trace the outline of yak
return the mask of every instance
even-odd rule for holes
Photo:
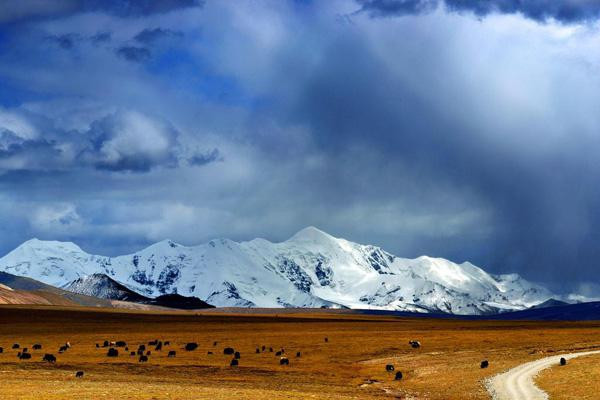
[[[280,365],[289,365],[289,359],[286,357],[281,357],[280,360]]]
[[[170,352],[169,350],[168,357],[175,357],[176,355],[176,351],[172,350]]]
[[[567,362],[565,358],[563,357],[561,357],[560,360],[560,365],[562,366],[566,365]]]
[[[198,344],[194,342],[190,342],[185,345],[185,350],[188,351],[192,351],[198,348]]]
[[[37,350],[42,349],[42,345],[40,344],[34,344],[32,347],[33,350]]]
[[[114,348],[109,348],[108,352],[107,353],[107,357],[117,357],[118,355],[118,350]]]
[[[389,372],[390,372],[394,371],[395,367],[394,369],[394,365],[390,364],[387,364],[386,367],[386,371]]]
[[[82,371],[77,371],[75,375],[76,378],[82,378],[84,376],[84,372]]]
[[[403,376],[402,373],[403,372],[397,371],[395,375],[395,378],[393,379],[397,380],[401,380]]]
[[[238,359],[235,359],[235,358],[231,360],[230,365],[231,367],[238,366],[239,364],[239,363]]]
[[[489,365],[489,364],[488,360],[483,360],[482,362],[481,360],[480,368],[482,368],[483,369],[488,367]]]
[[[143,355],[139,357],[139,362],[147,362],[148,360],[148,356],[144,355]]]
[[[43,356],[42,360],[50,363],[54,363],[56,362],[56,358],[53,354],[49,354],[47,353]]]
[[[224,347],[223,354],[228,355],[234,354],[235,352],[235,350],[234,349],[230,347],[226,347],[225,349]]]

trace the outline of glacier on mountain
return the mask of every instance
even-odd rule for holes
[[[61,288],[78,279],[97,273],[103,273],[135,292],[151,297],[171,293],[197,297],[217,306],[260,307],[337,307],[465,314],[483,314],[531,307],[554,297],[547,289],[529,282],[515,274],[493,275],[468,262],[457,264],[442,258],[421,257],[410,259],[397,257],[376,246],[358,244],[333,236],[309,226],[282,243],[273,243],[261,238],[239,243],[226,239],[216,239],[197,246],[184,246],[169,240],[161,241],[133,254],[111,257],[88,254],[73,243],[31,239],[0,259],[0,271],[32,278]]]

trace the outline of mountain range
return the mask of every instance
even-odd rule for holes
[[[212,305],[235,307],[329,307],[480,315],[529,308],[555,297],[549,290],[527,281],[516,274],[493,275],[468,262],[458,264],[445,259],[424,256],[412,259],[398,257],[376,246],[358,244],[332,236],[314,227],[307,227],[284,242],[274,243],[261,238],[241,243],[226,239],[216,239],[197,246],[184,246],[169,240],[161,241],[133,254],[111,257],[89,254],[73,243],[33,239],[24,243],[0,259],[0,271],[32,278],[48,284],[80,293],[103,297],[135,296],[152,297],[171,294],[197,297]],[[105,276],[116,282],[107,287]]]

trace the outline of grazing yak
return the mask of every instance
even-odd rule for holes
[[[84,372],[82,371],[77,371],[75,375],[76,378],[82,378],[84,376]]]
[[[170,341],[165,341],[164,344],[164,346],[169,346],[170,345]]]
[[[486,368],[490,365],[489,364],[488,360],[483,360],[482,362],[481,360],[480,368]]]
[[[117,341],[116,343],[115,341],[115,346],[118,347],[126,347],[127,345],[125,341]]]
[[[185,350],[188,351],[192,351],[198,348],[198,344],[194,342],[190,342],[185,345]]]
[[[281,357],[280,360],[280,365],[289,365],[289,359],[286,357]]]
[[[329,341],[328,337],[325,337],[324,340],[324,342],[328,342]]]
[[[273,348],[271,347],[269,347],[269,352],[273,352]]]
[[[390,372],[394,371],[395,367],[394,369],[394,365],[390,364],[387,364],[386,367],[386,371],[389,372]]]
[[[95,344],[96,348],[100,348],[100,345],[97,343]]]
[[[403,377],[402,372],[398,371],[397,371],[395,375],[395,378],[393,379],[397,380],[401,380]]]
[[[56,362],[56,358],[53,354],[49,354],[47,353],[43,356],[42,360],[50,363],[54,363]]]
[[[239,363],[238,359],[235,359],[235,358],[231,360],[230,365],[231,367],[238,366],[239,364]]]
[[[68,347],[65,345],[63,346],[61,346],[58,351],[60,353],[65,353],[63,352],[67,351]]]
[[[216,341],[214,341],[213,344],[213,346],[217,346],[218,342]]]
[[[240,359],[241,357],[241,355],[239,351],[238,351],[234,353],[234,358],[236,359]]]
[[[38,350],[42,349],[42,345],[40,344],[34,344],[32,347],[33,350]]]
[[[176,351],[172,350],[170,352],[169,350],[168,357],[170,357],[171,358],[176,356]]]
[[[0,353],[3,353],[3,349],[4,348],[0,347]]]
[[[230,347],[226,347],[225,349],[224,347],[223,354],[228,355],[234,354],[235,352],[235,350],[234,349]]]
[[[296,354],[296,357],[301,357],[301,352],[298,351]]]
[[[282,355],[282,352],[281,351],[277,351],[275,354],[276,358],[277,357]]]
[[[155,351],[160,351],[162,350],[162,346],[163,346],[162,342],[159,341],[156,346],[155,349]]]
[[[156,340],[155,340],[148,342],[148,345],[151,346],[156,346],[158,343],[159,342],[157,338]]]
[[[257,347],[255,353],[258,354],[260,353],[260,349],[258,348]]]
[[[560,365],[562,366],[566,365],[567,362],[565,358],[563,357],[561,357],[560,360]]]
[[[135,351],[131,351],[130,354],[130,356],[136,356],[136,352]]]
[[[412,340],[408,342],[411,346],[411,347],[417,349],[415,348],[420,348],[421,346],[420,342],[415,340]]]
[[[105,340],[103,343],[103,347],[108,347],[109,345],[109,341]]]
[[[114,348],[109,348],[108,352],[107,353],[107,357],[118,357],[118,350]]]
[[[12,349],[19,349],[20,347],[21,346],[17,343],[15,343],[14,345],[13,343]]]
[[[146,353],[146,356],[150,356],[151,355],[151,351],[149,349]]]
[[[148,360],[148,356],[144,355],[143,355],[139,357],[139,362],[147,362]]]
[[[146,346],[142,344],[138,346],[137,353],[139,355],[143,355],[146,349]]]
[[[27,359],[31,359],[31,357],[32,357],[30,353],[22,352],[24,353],[19,353],[18,358],[19,356],[19,359],[23,360]]]
[[[207,354],[207,355],[211,355],[214,353],[212,351],[208,351]]]
[[[262,348],[263,353],[266,349],[266,346],[263,345]]]

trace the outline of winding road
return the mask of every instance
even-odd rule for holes
[[[503,373],[494,376],[488,381],[487,388],[493,400],[549,400],[548,394],[537,387],[534,383],[533,379],[539,372],[551,366],[558,365],[561,357],[563,357],[567,360],[578,357],[600,353],[600,351],[589,351],[557,355],[522,364]]]

